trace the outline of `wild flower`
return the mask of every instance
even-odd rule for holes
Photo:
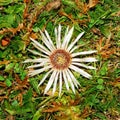
[[[78,48],[78,46],[76,44],[82,36],[84,33],[85,32],[80,33],[72,42],[71,38],[73,33],[74,28],[73,26],[70,30],[68,26],[63,37],[61,35],[61,25],[59,25],[58,28],[55,28],[55,32],[56,46],[53,42],[53,41],[47,31],[45,29],[44,34],[40,29],[40,32],[42,39],[43,44],[39,43],[38,41],[31,38],[29,39],[32,41],[32,45],[37,49],[37,51],[29,49],[28,50],[35,55],[39,56],[38,58],[32,59],[28,59],[23,62],[26,63],[33,63],[33,65],[27,67],[29,70],[28,76],[31,77],[40,74],[44,72],[46,73],[42,79],[41,79],[39,84],[38,86],[42,85],[44,82],[48,80],[48,82],[44,91],[44,94],[46,94],[53,85],[52,95],[53,94],[56,92],[57,84],[59,84],[59,95],[61,94],[62,88],[63,83],[65,83],[66,89],[69,90],[70,86],[74,94],[75,92],[75,87],[78,88],[80,84],[73,74],[73,71],[78,73],[86,78],[90,79],[92,76],[85,71],[84,72],[83,68],[90,69],[95,69],[95,67],[86,65],[85,63],[91,62],[95,62],[97,61],[96,58],[92,57],[86,57],[84,56],[89,55],[97,52],[98,51],[94,50],[79,52],[75,52]]]

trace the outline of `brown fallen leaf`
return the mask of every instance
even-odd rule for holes
[[[89,0],[88,7],[91,8],[92,8],[98,4],[99,0]]]
[[[23,23],[19,24],[17,28],[11,28],[0,30],[0,34],[5,34],[3,33],[9,32],[13,33],[13,36],[15,34],[23,28]]]
[[[21,80],[17,74],[15,74],[15,82],[13,86],[15,87],[13,87],[15,91],[16,90],[21,90],[22,91],[26,88],[28,88],[29,84],[27,75],[24,80]]]
[[[103,57],[101,58],[108,58],[113,54],[115,54],[116,50],[114,47],[110,47],[113,45],[110,43],[110,38],[106,39],[106,41],[104,38],[100,38],[100,39],[96,46],[97,49],[99,54]],[[105,44],[104,42],[105,41]]]
[[[95,7],[98,3],[100,1],[98,0],[89,0],[87,4],[87,2],[82,2],[79,0],[75,0],[75,2],[78,8],[82,10],[82,13],[87,14],[87,13],[90,9],[91,8]]]
[[[75,23],[75,19],[74,21],[72,14],[69,14],[69,15],[63,11],[61,11],[60,10],[59,15],[64,16],[68,18],[74,23]]]
[[[5,96],[0,96],[0,102],[4,100],[4,99],[8,99],[8,96],[4,95]]]
[[[15,116],[11,115],[9,115],[4,119],[7,120],[15,120]]]
[[[120,77],[117,78],[112,82],[111,83],[113,86],[118,87],[120,88]]]
[[[88,9],[87,3],[83,2],[80,0],[75,0],[75,4],[76,4],[78,9],[80,9],[81,13],[82,13],[86,14],[89,8]]]
[[[46,5],[46,10],[49,11],[53,9],[58,9],[61,5],[61,0],[55,0],[51,2]]]
[[[31,38],[36,39],[38,38],[37,34],[32,32],[30,35]]]
[[[8,45],[9,45],[10,41],[10,38],[7,37],[1,40],[1,45],[4,47]]]
[[[4,65],[5,64],[6,65],[11,61],[5,60],[1,61],[0,60],[0,65]]]
[[[26,91],[20,93],[16,96],[15,96],[14,100],[18,100],[19,101],[19,105],[22,106],[23,104],[23,95],[25,92]]]
[[[90,107],[88,106],[86,106],[83,111],[80,115],[80,116],[82,119],[87,117],[95,111],[92,111]]]
[[[0,82],[0,87],[4,87],[5,89],[6,86],[7,85],[3,82]],[[1,94],[1,90],[0,92]]]
[[[31,1],[32,0],[24,0],[24,3],[27,3]]]

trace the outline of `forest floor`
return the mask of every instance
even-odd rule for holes
[[[0,120],[120,120],[120,0],[54,0],[56,1],[48,0],[0,0],[0,104]],[[29,65],[23,63],[26,59],[31,58],[36,58],[26,48],[33,49],[33,47],[31,44],[30,37],[34,39],[39,40],[40,36],[39,29],[43,31],[46,29],[52,38],[54,39],[54,30],[59,24],[63,27],[62,31],[63,35],[67,26],[71,27],[74,26],[73,38],[77,37],[77,35],[83,31],[85,31],[85,33],[82,37],[76,44],[80,46],[79,51],[98,50],[97,54],[93,55],[99,60],[93,64],[97,70],[86,70],[92,75],[92,79],[89,80],[76,73],[74,74],[76,78],[81,85],[79,89],[76,89],[76,94],[72,93],[72,90],[67,91],[65,86],[63,82],[62,96],[58,96],[58,90],[56,90],[55,96],[51,95],[52,87],[46,96],[43,94],[46,86],[47,81],[38,88],[39,81],[44,76],[45,72],[42,73],[34,77],[29,78],[27,74],[28,70],[25,68]]]

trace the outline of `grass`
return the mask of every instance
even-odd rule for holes
[[[56,0],[54,3],[50,0],[46,0],[42,1],[38,0],[0,0],[0,103],[0,120],[61,120],[59,119],[66,120],[120,120],[120,52],[120,0],[74,0]],[[21,62],[30,57],[34,58],[35,57],[26,50],[28,48],[32,48],[29,38],[39,39],[39,29],[44,30],[46,28],[54,40],[54,28],[60,24],[63,26],[63,34],[65,29],[68,24],[71,28],[74,24],[75,30],[73,35],[74,39],[80,32],[85,31],[85,34],[82,38],[78,43],[81,47],[80,46],[81,51],[92,49],[96,49],[99,51],[95,56],[99,61],[93,65],[98,69],[87,72],[92,74],[93,78],[89,81],[78,74],[74,74],[81,85],[80,89],[76,90],[76,96],[71,91],[67,92],[65,87],[63,85],[62,96],[58,98],[58,93],[56,92],[55,96],[51,96],[50,93],[47,95],[43,95],[43,90],[46,86],[44,83],[39,89],[37,86],[44,73],[34,77],[35,78],[28,78],[27,75],[26,65]]]

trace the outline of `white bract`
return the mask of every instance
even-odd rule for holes
[[[28,67],[29,71],[28,76],[31,77],[36,76],[34,75],[40,74],[44,72],[46,72],[46,73],[40,82],[38,86],[39,86],[44,83],[45,80],[48,80],[48,82],[44,91],[44,94],[46,94],[53,85],[53,88],[52,93],[54,94],[56,90],[57,86],[58,83],[59,85],[59,95],[61,94],[62,88],[63,83],[65,83],[66,88],[68,91],[70,87],[71,88],[74,94],[75,92],[75,86],[77,89],[79,85],[80,85],[73,73],[73,71],[78,72],[78,73],[86,78],[90,79],[92,76],[83,70],[82,68],[91,69],[95,69],[95,67],[86,65],[82,63],[94,62],[98,61],[93,57],[83,57],[83,56],[92,54],[97,52],[98,51],[94,50],[79,52],[74,52],[78,47],[76,44],[80,38],[81,38],[84,33],[85,32],[80,33],[77,37],[77,38],[72,41],[71,38],[73,33],[74,27],[72,27],[69,31],[69,27],[67,27],[64,37],[61,37],[61,25],[59,25],[58,28],[55,28],[55,33],[56,45],[54,45],[47,31],[45,30],[44,34],[40,29],[40,33],[42,37],[42,42],[45,44],[41,44],[37,41],[31,38],[30,38],[34,47],[38,50],[37,51],[28,49],[30,50],[29,51],[35,55],[39,56],[38,58],[34,59],[28,59],[23,62],[26,63],[30,62],[34,64]]]

